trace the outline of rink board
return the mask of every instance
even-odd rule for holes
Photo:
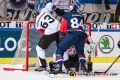
[[[64,75],[61,75],[64,77],[60,78],[62,77],[50,78],[49,76],[51,75],[45,75],[38,72],[36,72],[32,70],[26,71],[28,72],[24,71],[4,71],[3,68],[5,65],[6,64],[1,64],[0,67],[0,76],[1,74],[0,79],[3,80],[36,80],[47,79],[52,80],[56,79],[54,80],[58,79],[56,80],[62,80],[60,79],[64,80],[62,79],[67,80],[74,80],[72,79],[77,80],[81,80],[79,79],[84,80],[95,80],[93,79],[102,80],[108,80],[106,79],[113,80],[119,80],[120,78],[120,67],[119,69],[120,65],[120,64],[116,64],[118,63],[114,64],[110,70],[109,69],[108,73],[116,73],[119,75],[113,75],[109,76],[111,75],[105,76],[107,75],[103,76],[105,75],[101,76],[97,75],[99,76],[96,76],[92,75],[94,76],[86,76],[76,75],[76,76],[75,78],[71,78],[69,74],[67,75],[68,74]],[[96,64],[93,64],[93,72],[96,71],[105,71],[110,65],[110,63],[100,63],[102,64],[98,63],[94,63]]]
[[[120,33],[120,29],[113,30],[107,29],[109,30],[105,29],[101,29],[99,34],[97,38],[98,44],[98,48],[97,46],[98,52],[98,56],[96,57],[92,57],[91,61],[95,63],[109,63],[113,62],[120,53],[119,54],[120,50],[117,46],[117,44],[120,39],[120,37],[116,35],[118,35]],[[12,60],[14,56],[15,52],[17,48],[17,43],[19,40],[19,38],[21,34],[21,30],[19,29],[0,29],[1,30],[0,33],[1,44],[0,45],[0,64],[7,64],[11,63]],[[32,63],[36,62],[36,58],[35,60],[36,54],[37,56],[36,52],[36,48],[35,50],[38,40],[39,42],[39,38],[42,36],[40,35],[35,31],[30,31],[32,36],[36,35],[37,37],[37,39],[32,37],[32,41],[37,43],[29,47],[32,49],[32,50],[29,52],[33,54],[29,55],[35,57],[33,58],[31,58],[30,61]],[[53,44],[50,45],[48,49],[49,50],[46,50],[47,61],[52,61],[52,56],[55,50],[56,50],[56,46],[54,42]],[[112,49],[108,50],[104,50],[100,49],[104,46],[100,44],[100,43],[103,37],[104,39],[105,37],[109,37],[108,38],[110,41],[110,48]],[[9,41],[11,37],[15,40],[16,44],[13,44],[13,42],[8,43],[7,47],[6,48],[5,43],[6,43],[8,39]],[[97,30],[97,29],[93,30],[92,31],[92,38],[94,38],[96,34]],[[9,50],[12,48],[8,49],[8,47],[14,47],[12,46],[16,46],[14,50]],[[120,59],[118,59],[117,63],[119,63],[120,61]],[[35,40],[35,41],[33,40],[34,38]],[[34,56],[32,55],[35,54]]]
[[[115,57],[92,57],[91,60],[93,63],[111,63],[117,58]],[[13,58],[0,58],[0,64],[7,64],[11,63],[11,62]],[[31,64],[36,63],[36,58],[30,58],[29,61]],[[47,63],[48,62],[52,61],[52,57],[48,57],[47,59]],[[120,63],[120,57],[117,61],[117,63]]]

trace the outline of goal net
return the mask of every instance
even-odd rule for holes
[[[38,30],[35,29],[35,22],[33,21],[26,21],[26,22],[24,21],[22,25],[23,26],[22,29],[21,35],[19,40],[18,43],[17,49],[15,53],[12,61],[11,64],[6,65],[3,69],[8,71],[8,70],[12,71],[17,70],[27,71],[31,68],[29,67],[35,67],[37,63],[37,57],[36,46],[42,35],[36,31]],[[47,58],[48,57],[52,57],[53,54],[56,49],[55,42],[54,42],[48,47],[49,48],[45,50]],[[85,22],[85,29],[89,36],[90,35],[91,37],[91,23],[87,22]],[[32,28],[33,26],[34,28]]]

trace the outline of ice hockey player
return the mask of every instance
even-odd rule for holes
[[[54,9],[55,6],[50,2],[51,3],[47,3],[45,7],[45,8],[42,9],[40,13],[37,17],[36,20],[36,28],[40,34],[44,34],[43,35],[40,39],[40,41],[39,41],[37,46],[36,47],[37,54],[39,61],[39,67],[40,65],[39,69],[36,70],[41,71],[47,70],[46,69],[46,58],[44,49],[47,49],[50,44],[54,41],[56,41],[57,46],[59,42],[59,36],[60,22],[51,15],[51,13]]]
[[[83,28],[84,26],[84,17],[77,12],[77,7],[75,5],[71,5],[69,11],[71,11],[63,15],[61,22],[61,28],[60,26],[59,36],[62,41],[59,44],[55,53],[56,55],[56,66],[55,73],[60,73],[58,72],[62,69],[61,68],[63,61],[63,56],[65,51],[73,45],[75,45],[76,50],[76,54],[78,54],[79,61],[81,65],[83,71],[86,71],[86,69],[85,65],[86,61],[84,53],[84,47],[85,39],[87,36],[87,35],[84,30]]]
[[[73,45],[68,49],[66,49],[68,50],[64,52],[63,59],[64,59],[63,62],[66,72],[66,73],[70,72],[68,71],[72,69],[70,68],[75,68],[75,71],[78,72],[79,72],[80,67],[79,66],[80,63],[79,62],[78,54],[76,54],[76,50],[74,45]],[[55,63],[56,56],[54,52],[53,57],[53,61],[48,63],[50,64],[49,65],[51,73],[54,72],[55,66],[54,67]],[[89,45],[93,43],[93,42],[92,38],[88,35],[88,36],[85,40],[85,44],[88,44]],[[91,72],[92,70],[92,62],[87,62],[86,67],[87,65],[87,72]],[[89,55],[89,53],[85,53],[88,54],[86,55],[85,56]],[[61,72],[62,72],[62,71],[61,70]]]

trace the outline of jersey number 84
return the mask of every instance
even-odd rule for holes
[[[71,22],[71,27],[74,28],[79,28],[80,26],[83,27],[84,23],[83,25],[83,20],[81,19],[79,23],[77,18],[73,18],[69,21]]]

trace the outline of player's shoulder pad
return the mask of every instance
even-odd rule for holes
[[[70,14],[66,12],[62,17],[66,19]]]

